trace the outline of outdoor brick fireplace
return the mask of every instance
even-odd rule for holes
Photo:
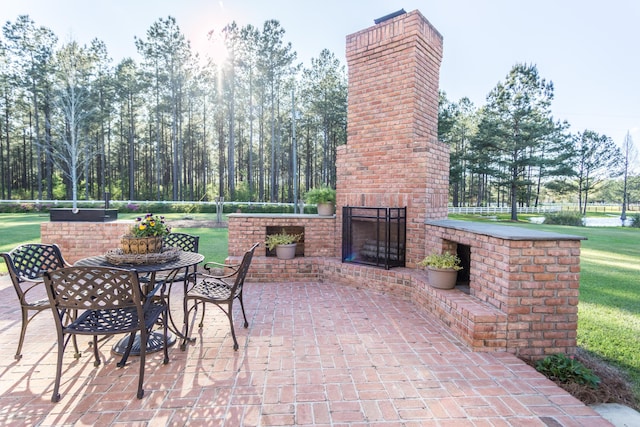
[[[409,299],[448,325],[452,331],[476,351],[506,351],[531,359],[538,359],[552,353],[575,353],[576,345],[580,237],[523,230],[518,228],[447,220],[449,160],[449,148],[437,140],[438,80],[443,38],[418,11],[398,15],[347,37],[347,58],[349,69],[348,141],[337,151],[337,209],[334,219],[312,215],[268,215],[232,214],[229,219],[229,261],[237,261],[254,242],[264,241],[267,226],[304,226],[304,255],[285,261],[265,256],[264,247],[258,250],[249,273],[249,280],[262,282],[323,281],[371,289]],[[415,267],[428,252],[445,250],[463,253],[465,261],[464,289],[442,290],[431,287],[424,271]],[[367,211],[403,210],[405,229],[403,238],[379,232],[381,226],[369,227],[362,218],[356,218],[356,224],[345,218],[354,206],[357,216]],[[379,253],[391,253],[404,246],[405,267],[390,265],[388,260],[379,263]],[[364,238],[353,234],[354,227],[375,230],[376,238]],[[343,262],[360,256],[360,263]],[[368,255],[357,252],[367,245]]]
[[[437,139],[439,69],[442,56],[442,37],[418,11],[413,11],[348,36],[346,50],[349,73],[347,145],[338,147],[336,165],[338,173],[337,184],[337,223],[342,224],[342,206],[351,206],[377,208],[406,208],[406,265],[413,268],[425,255],[424,221],[447,218],[449,159],[448,147]]]

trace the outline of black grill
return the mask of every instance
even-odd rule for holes
[[[342,262],[371,265],[388,269],[394,267],[405,267],[406,237],[406,208],[390,208],[358,207],[344,206],[343,213]]]

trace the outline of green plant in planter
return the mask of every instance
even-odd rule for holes
[[[276,246],[281,245],[285,245],[289,244],[296,243],[302,239],[302,233],[298,234],[290,234],[286,233],[285,229],[283,228],[281,233],[266,235],[265,245],[269,250],[273,250]]]
[[[452,254],[446,250],[443,254],[433,253],[429,255],[417,264],[423,267],[429,267],[439,269],[452,269],[457,271],[462,269],[461,262],[460,258],[456,255]]]
[[[311,189],[305,193],[304,198],[306,203],[311,204],[331,203],[335,204],[336,200],[336,191],[330,187],[326,186],[322,186]]]

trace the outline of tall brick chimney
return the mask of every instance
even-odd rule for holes
[[[448,200],[449,151],[447,146],[437,141],[439,71],[442,55],[442,35],[416,10],[385,21],[366,29],[347,36],[346,53],[349,75],[347,144],[338,148],[337,159],[337,225],[342,224],[342,206],[350,206],[407,208],[406,266],[412,267],[425,256],[425,219],[446,219]],[[337,252],[342,244],[338,241]]]

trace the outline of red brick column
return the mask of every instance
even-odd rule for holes
[[[348,36],[346,52],[349,69],[348,137],[346,146],[339,147],[337,155],[337,225],[342,221],[341,206],[396,207],[407,207],[407,266],[413,266],[424,257],[425,238],[423,222],[427,219],[438,219],[447,217],[449,160],[448,147],[437,141],[437,124],[439,69],[442,55],[442,37],[418,11],[413,11]],[[336,242],[336,256],[340,256],[341,234]]]

